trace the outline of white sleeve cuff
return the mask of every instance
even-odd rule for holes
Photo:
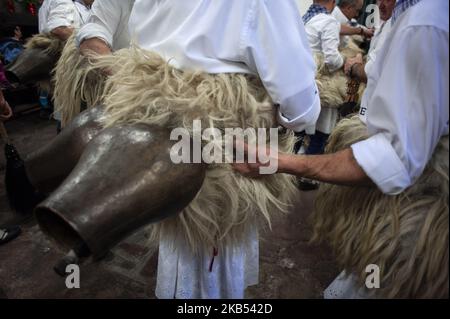
[[[278,120],[281,125],[296,132],[302,132],[308,127],[315,126],[320,114],[321,107],[319,94],[315,84],[311,96],[307,98],[304,98],[304,92],[289,99],[282,104],[278,112]],[[305,109],[305,105],[310,105],[305,112]]]
[[[111,47],[113,46],[113,36],[103,27],[97,24],[93,23],[88,23],[80,29],[77,35],[76,39],[76,43],[78,47],[80,46],[83,41],[88,39],[97,38],[101,39],[104,41]]]
[[[396,195],[402,192],[411,185],[411,179],[402,162],[395,151],[390,142],[386,139],[384,135],[380,133],[375,135],[364,141],[352,145],[353,153],[356,160],[360,166],[374,183],[375,183],[382,192],[389,195]]]
[[[345,62],[343,56],[340,54],[337,55],[332,57],[330,56],[325,62],[329,72],[332,73],[342,68]]]
[[[49,21],[47,25],[47,30],[45,30],[45,33],[50,33],[54,30],[60,27],[73,27],[74,21],[69,21],[68,19],[58,18],[54,18]]]

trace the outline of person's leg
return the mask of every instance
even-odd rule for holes
[[[304,144],[304,140],[307,132],[303,131],[299,133],[295,133],[295,135],[297,139],[297,141],[294,147],[294,154],[298,154]]]
[[[324,290],[324,299],[372,299],[374,298],[365,287],[359,285],[357,276],[353,274],[349,274],[344,271]]]
[[[319,155],[324,154],[326,143],[329,137],[329,134],[326,134],[319,131],[315,131],[317,132],[313,135],[309,135],[310,141],[305,153],[307,155]],[[298,185],[299,189],[306,191],[311,191],[319,188],[319,182],[304,178],[299,178]]]
[[[49,120],[51,117],[52,112],[49,99],[49,95],[47,91],[43,90],[42,89],[39,93],[40,114],[40,116],[42,119]]]
[[[237,242],[222,243],[217,247],[203,247],[194,252],[180,232],[175,233],[162,230],[160,238],[157,283],[155,294],[160,299],[243,299],[245,295],[245,288],[259,284],[259,237],[257,225],[253,223],[243,231],[242,236]]]
[[[62,131],[61,121],[57,120],[57,126],[56,130],[58,136]]]
[[[310,142],[306,152],[307,155],[319,155],[324,154],[326,143],[329,137],[329,134],[326,134],[319,131],[316,131],[315,135],[310,136]]]

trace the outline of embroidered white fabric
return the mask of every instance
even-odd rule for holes
[[[354,274],[347,274],[344,270],[330,285],[324,292],[324,299],[369,299],[371,298],[367,293],[364,288],[359,285]]]
[[[187,242],[183,240],[179,233],[175,234],[162,233],[160,238],[156,296],[160,299],[244,299],[245,288],[258,284],[259,278],[259,240],[258,229],[254,225],[245,235],[245,239],[240,244],[233,246],[226,246],[218,248],[218,254],[214,259],[211,273],[210,266],[213,257],[214,247],[206,251],[201,252],[200,256],[194,255],[190,250]]]

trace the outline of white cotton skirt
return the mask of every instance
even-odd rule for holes
[[[353,274],[348,275],[344,270],[331,284],[324,292],[324,299],[372,299],[367,293],[364,288],[359,285],[356,278]]]
[[[180,234],[169,234],[162,232],[160,238],[156,293],[157,298],[164,299],[244,299],[245,288],[258,284],[259,278],[259,239],[258,230],[255,225],[246,233],[242,242],[238,245],[219,247],[217,255],[212,263],[214,252],[214,246],[204,251],[198,256],[192,253]]]

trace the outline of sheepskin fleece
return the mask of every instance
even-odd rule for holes
[[[61,126],[64,127],[69,123],[82,111],[82,107],[94,107],[99,105],[103,92],[105,77],[99,69],[92,68],[88,58],[81,55],[77,47],[75,35],[72,35],[67,41],[54,71],[53,83],[55,88],[54,93],[54,103],[56,110],[60,112],[62,116]]]
[[[64,48],[65,42],[60,40],[57,38],[49,34],[37,34],[28,40],[25,45],[25,49],[40,49],[45,51],[49,55],[54,55],[59,57]],[[39,82],[37,84],[40,89],[47,92],[53,92],[54,87],[50,78]]]
[[[330,244],[340,265],[349,273],[359,274],[360,286],[365,288],[366,266],[374,263],[381,268],[381,289],[368,293],[380,298],[448,298],[449,279],[448,275],[449,263],[449,206],[448,171],[449,141],[447,136],[441,139],[429,164],[417,183],[398,196],[387,196],[374,187],[370,188],[337,186],[325,184],[321,186],[316,202],[316,209],[313,217],[314,227],[314,241],[325,241]],[[326,151],[330,153],[345,149],[351,145],[368,137],[366,127],[357,117],[340,121],[330,140]]]
[[[278,128],[273,104],[259,79],[243,74],[208,74],[197,71],[179,71],[168,64],[155,53],[134,48],[122,50],[111,56],[99,57],[91,67],[95,69],[110,69],[113,75],[107,79],[102,100],[105,105],[106,118],[104,123],[105,127],[122,124],[145,123],[171,128],[182,127],[192,131],[192,120],[200,120],[203,128],[217,128],[222,131],[226,128]],[[195,252],[200,248],[218,247],[223,244],[239,242],[243,234],[250,225],[256,223],[262,227],[269,226],[272,214],[287,212],[296,191],[293,176],[279,175],[266,176],[259,179],[248,179],[237,173],[227,164],[214,164],[209,166],[203,186],[197,196],[183,212],[177,216],[154,225],[152,239],[158,238],[161,229],[172,232],[182,233]],[[291,152],[295,143],[295,138],[291,132],[279,133],[279,146],[282,151]]]
[[[345,101],[346,103],[349,78],[344,73],[343,69],[330,73],[324,62],[323,54],[317,52],[314,56],[317,68],[316,75],[316,81],[319,91],[321,102],[321,106],[325,108],[339,108]],[[340,52],[345,58],[354,57],[359,53],[363,55],[363,51],[351,39],[347,47]],[[361,84],[359,90],[359,97],[361,98],[365,89],[365,85]]]

